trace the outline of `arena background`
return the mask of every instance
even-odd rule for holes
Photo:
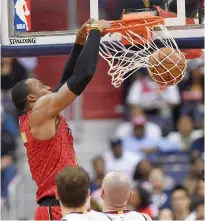
[[[189,213],[194,216],[196,205],[205,205],[199,202],[204,199],[201,180],[204,161],[203,149],[204,143],[203,139],[204,133],[203,129],[204,109],[204,54],[199,58],[188,61],[188,67],[186,76],[183,82],[178,85],[164,96],[157,96],[152,90],[157,87],[149,84],[146,70],[141,70],[126,81],[120,88],[116,89],[110,84],[110,78],[107,74],[108,67],[105,61],[100,58],[97,68],[96,75],[86,90],[76,103],[63,112],[73,132],[75,140],[75,147],[79,164],[89,171],[91,177],[95,182],[95,172],[92,160],[99,155],[105,158],[105,172],[114,169],[123,169],[130,174],[135,171],[134,187],[138,183],[146,190],[151,202],[146,202],[146,206],[152,213],[154,218],[158,219],[159,205],[155,204],[160,194],[154,194],[151,179],[151,173],[156,179],[167,178],[166,190],[161,190],[161,194],[167,194],[166,197],[170,198],[166,191],[169,191],[177,184],[187,186],[191,194],[190,198],[193,204]],[[2,196],[1,205],[2,219],[32,219],[36,207],[35,196],[36,186],[32,180],[26,159],[23,145],[18,130],[18,114],[13,106],[10,96],[10,90],[17,81],[32,76],[41,79],[44,83],[54,87],[58,84],[67,56],[49,56],[51,57],[15,58],[1,58],[1,88],[2,96],[1,109],[2,119],[1,123],[2,127],[2,159],[5,153],[12,158],[6,175],[9,180],[8,195]],[[68,9],[68,0],[51,0],[47,1],[37,0],[31,3],[32,17],[32,31],[53,31],[79,28],[89,17],[89,5],[87,0],[76,0],[76,17],[73,11]],[[150,128],[149,133],[145,134],[147,147],[151,149],[158,147],[159,151],[153,155],[147,152],[145,159],[153,162],[153,166],[149,168],[146,163],[139,168],[139,163],[142,159],[140,151],[136,153],[136,159],[130,160],[125,157],[114,158],[111,151],[119,147],[121,137],[128,131],[132,121],[131,116],[135,116],[136,125]],[[100,4],[100,16],[109,19],[116,19],[120,17],[122,8],[143,7],[142,1],[102,0]],[[147,97],[148,103],[144,104],[143,100],[133,101],[129,96],[131,86],[133,82],[140,87],[147,87],[140,92],[142,97]],[[100,211],[99,195],[94,181],[92,187],[93,205]],[[190,10],[193,1],[187,1],[187,14],[193,17],[197,15],[194,7]],[[103,161],[98,157],[98,172],[102,173]],[[164,170],[164,176],[162,171],[154,173],[153,167],[157,165]],[[130,208],[134,209],[141,208],[136,202],[131,202]],[[126,142],[122,142],[123,151],[127,151]],[[1,183],[5,176],[3,168],[1,172],[2,176]],[[160,4],[164,1],[156,0],[154,4]],[[172,93],[177,96],[178,100],[174,97],[172,102]],[[170,10],[175,11],[174,2]],[[186,137],[182,135],[183,131],[187,132]],[[154,96],[151,102],[148,96]],[[100,183],[102,176],[96,180]],[[156,101],[158,106],[152,107]],[[147,174],[140,173],[147,170]],[[150,132],[153,136],[149,139]]]

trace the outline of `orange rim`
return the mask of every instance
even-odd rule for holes
[[[112,28],[106,29],[102,32],[105,34],[107,33],[122,32],[127,30],[131,30],[142,29],[145,27],[149,27],[153,28],[155,26],[160,24],[164,24],[164,18],[159,16],[152,16],[154,17],[141,18],[137,18],[133,19],[125,20],[109,21],[110,25],[111,23]],[[122,27],[120,26],[122,24],[126,27]]]

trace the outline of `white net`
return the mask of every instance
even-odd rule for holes
[[[178,48],[177,44],[164,25],[157,25],[157,31],[154,31],[152,28],[146,27],[147,37],[146,39],[131,30],[127,30],[122,33],[118,32],[114,33],[121,36],[127,43],[128,41],[130,46],[124,45],[122,41],[113,41],[101,42],[100,50],[100,54],[108,63],[110,67],[108,73],[112,78],[111,82],[116,88],[121,86],[122,82],[134,73],[139,69],[143,67],[148,69],[151,77],[155,81],[161,85],[172,85],[178,83],[184,76],[186,67],[185,62],[185,58]],[[158,48],[169,48],[169,53]],[[112,33],[108,33],[108,35],[112,35]],[[123,26],[121,23],[120,25],[122,28]]]

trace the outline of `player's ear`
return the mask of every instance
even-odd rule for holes
[[[130,194],[129,199],[132,199],[133,195],[133,191],[131,191]]]
[[[104,199],[104,190],[102,188],[101,191],[100,197],[103,199]]]
[[[55,191],[55,196],[57,200],[59,200],[59,196],[56,188]]]
[[[35,102],[37,99],[37,97],[30,94],[27,96],[27,100],[30,102]]]

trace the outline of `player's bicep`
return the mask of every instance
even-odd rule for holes
[[[51,99],[47,108],[48,108],[48,113],[46,114],[50,117],[54,117],[58,115],[59,113],[60,112],[66,108],[70,103],[72,103],[77,96],[77,95],[72,92],[67,86],[67,84],[64,84],[59,90],[58,92],[54,93]]]

